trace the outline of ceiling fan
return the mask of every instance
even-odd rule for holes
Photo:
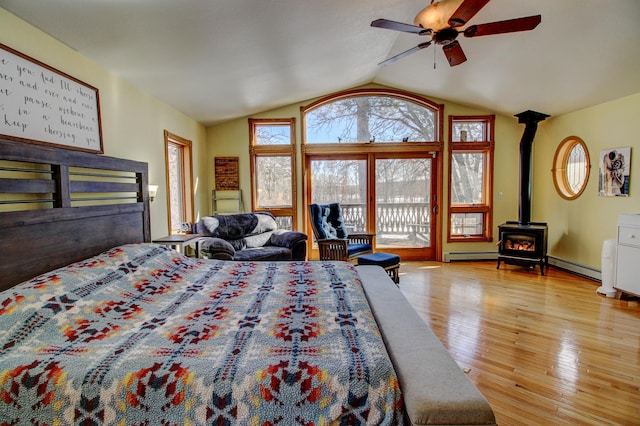
[[[537,15],[526,17],[469,26],[463,30],[457,30],[462,27],[483,7],[487,4],[490,0],[442,0],[438,2],[431,0],[431,4],[418,13],[414,20],[414,25],[383,19],[378,19],[371,22],[371,26],[386,29],[416,34],[422,36],[429,36],[431,40],[419,44],[415,47],[389,58],[378,64],[382,66],[390,64],[402,58],[425,48],[434,43],[441,46],[450,66],[456,66],[466,61],[467,59],[459,43],[456,39],[461,32],[466,37],[474,37],[532,30],[541,22],[541,15]]]

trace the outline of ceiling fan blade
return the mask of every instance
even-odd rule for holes
[[[378,19],[371,22],[371,26],[374,27],[392,30],[404,32],[412,33],[420,35],[428,35],[432,33],[432,30],[409,24],[393,21],[385,19]]]
[[[488,0],[464,0],[458,8],[451,16],[448,21],[448,24],[453,28],[462,26],[469,22],[470,19],[483,7],[490,1]]]
[[[467,59],[458,41],[455,41],[443,46],[443,51],[448,61],[450,66],[455,66],[460,64],[466,61]]]
[[[532,30],[541,22],[541,14],[532,16],[507,20],[470,26],[464,30],[464,37],[473,37],[507,33]]]
[[[385,66],[395,62],[407,56],[425,48],[430,46],[432,42],[424,42],[410,49],[400,53],[378,64],[380,66]]]

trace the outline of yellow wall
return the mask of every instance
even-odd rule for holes
[[[444,214],[442,227],[443,243],[442,252],[497,252],[496,243],[498,239],[497,226],[508,220],[518,220],[518,200],[519,144],[524,126],[518,123],[516,117],[499,115],[490,110],[477,110],[444,101],[439,103],[444,103],[445,123],[447,123],[449,115],[478,115],[495,114],[494,182],[493,189],[493,242],[487,243],[446,243],[447,228],[446,217],[446,210],[441,210]],[[445,203],[441,208],[446,209],[448,201],[447,195],[448,191],[447,181],[448,171],[447,163],[449,154],[445,152],[444,174],[443,178]],[[448,141],[448,129],[445,124],[445,141]]]
[[[239,165],[240,171],[239,182],[243,193],[244,211],[251,211],[251,192],[249,150],[249,131],[248,116],[207,128],[207,162],[210,166],[208,175],[209,193],[215,186],[214,170],[213,166],[215,157],[239,157]],[[260,114],[256,114],[251,118],[296,118],[296,141],[298,145],[296,163],[300,172],[300,119],[299,103]],[[232,207],[230,203],[223,203],[217,205],[221,211],[227,211]],[[300,191],[302,183],[300,173],[298,171],[297,178],[298,191]],[[209,199],[210,212],[213,203]]]
[[[159,184],[158,194],[151,206],[151,229],[153,239],[168,234],[168,219],[167,215],[164,140],[164,129],[193,141],[194,169],[194,186],[196,190],[195,209],[197,215],[208,213],[206,185],[198,176],[206,176],[206,157],[205,130],[203,126],[181,113],[143,92],[117,76],[15,16],[0,7],[0,42],[18,51],[99,89],[104,155],[148,162],[150,183]]]
[[[640,111],[640,93],[557,117],[552,117],[541,123],[534,143],[532,220],[546,219],[549,223],[549,251],[552,256],[600,270],[602,242],[607,239],[616,238],[618,217],[622,213],[640,214],[640,144],[636,127]],[[572,201],[565,200],[556,193],[551,172],[554,155],[559,144],[566,136],[578,136],[586,143],[590,155],[591,169],[587,187],[580,197]],[[630,197],[602,197],[598,195],[598,175],[600,150],[631,146]]]
[[[494,210],[494,239],[497,232],[497,225],[507,220],[517,220],[517,176],[519,164],[517,159],[522,128],[515,117],[496,116],[496,129],[495,133],[496,147]],[[246,211],[251,209],[250,196],[249,133],[248,116],[207,128],[208,163],[213,164],[215,156],[238,156],[240,163],[240,185],[243,191]],[[305,101],[252,116],[251,118],[296,118],[296,125],[298,193],[302,191],[300,150],[301,132],[300,107],[312,103],[315,99]],[[431,100],[445,105],[444,140],[448,140],[448,115],[484,115],[494,113],[487,110],[474,109],[422,95]],[[459,251],[467,251],[496,252],[495,242],[487,243],[448,243],[444,237],[442,252]],[[302,214],[307,210],[302,205],[302,196],[298,196],[299,221],[298,228],[302,230]],[[215,183],[213,169],[209,169],[209,186],[211,190]],[[448,201],[446,189],[443,194],[444,198],[441,204],[441,212],[445,211]],[[446,155],[439,160],[444,160],[444,180],[446,184],[447,169]],[[443,220],[442,235],[446,235],[446,221]],[[503,192],[503,197],[498,199],[498,191]],[[382,87],[374,84],[362,87]]]

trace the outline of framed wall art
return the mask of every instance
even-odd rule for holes
[[[214,159],[215,169],[214,168],[215,176],[215,190],[239,190],[239,157],[217,157]]]
[[[101,127],[98,89],[0,43],[0,137],[25,142],[59,146],[66,148],[96,153],[103,153],[103,145]]]
[[[608,149],[600,151],[599,162],[599,196],[629,196],[629,182],[631,163],[631,147],[618,148]]]

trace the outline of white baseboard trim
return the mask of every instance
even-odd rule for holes
[[[579,275],[601,282],[602,278],[601,271],[593,268],[562,259],[549,256],[549,265],[557,267]],[[448,263],[452,261],[477,260],[497,260],[498,252],[443,252],[443,262]]]

